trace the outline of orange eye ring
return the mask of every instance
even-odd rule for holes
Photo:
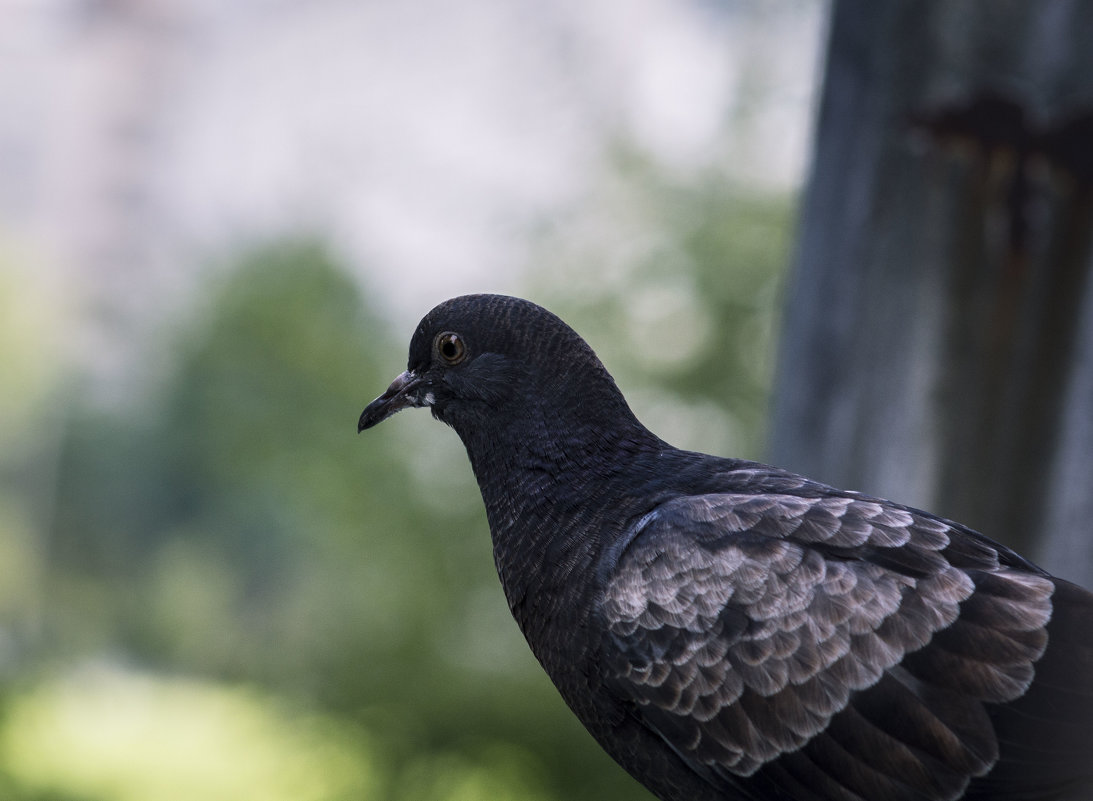
[[[435,342],[435,348],[436,352],[442,361],[449,365],[456,365],[463,361],[466,355],[466,348],[461,337],[457,334],[453,332],[443,332],[436,337]]]

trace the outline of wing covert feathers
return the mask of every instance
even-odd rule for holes
[[[998,710],[1027,695],[1035,680],[1063,685],[1036,690],[1050,702],[1068,701],[1072,680],[1050,660],[1037,667],[1052,636],[1087,670],[1093,671],[1093,645],[1087,640],[1069,641],[1069,626],[1051,635],[1053,579],[1004,562],[999,552],[973,534],[930,516],[856,496],[805,498],[789,495],[718,494],[674,499],[647,516],[614,567],[602,598],[603,654],[610,689],[632,702],[641,719],[714,786],[737,787],[746,778],[802,801],[937,801],[960,798],[974,778],[988,773],[1021,734]],[[1088,605],[1088,594],[1076,587],[1065,591]],[[1088,634],[1093,610],[1077,613]]]

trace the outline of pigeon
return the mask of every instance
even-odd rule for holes
[[[772,466],[673,448],[642,425],[589,345],[556,315],[525,299],[481,294],[448,299],[424,316],[410,340],[408,368],[360,415],[358,433],[407,407],[425,407],[456,431],[465,447],[485,505],[497,571],[512,614],[541,665],[587,730],[620,765],[663,801],[1036,801],[1093,799],[1093,594],[1046,571],[969,527],[908,506],[833,487]]]

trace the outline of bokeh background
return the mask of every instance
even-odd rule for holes
[[[746,457],[761,457],[780,289],[808,147],[827,8],[821,0],[516,0],[351,0],[0,0],[0,797],[17,801],[162,801],[391,799],[395,801],[585,801],[648,797],[601,753],[557,698],[511,622],[494,572],[481,502],[458,438],[423,413],[401,415],[365,437],[354,434],[358,413],[404,367],[407,339],[423,312],[452,294],[492,290],[526,296],[559,312],[591,341],[647,424],[673,444]]]

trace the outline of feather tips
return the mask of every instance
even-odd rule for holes
[[[605,587],[601,610],[604,622],[603,659],[611,674],[607,684],[635,704],[640,714],[692,767],[711,777],[746,777],[792,787],[805,761],[822,766],[829,788],[814,797],[844,801],[882,797],[919,801],[958,798],[974,777],[987,773],[998,759],[999,747],[986,705],[1009,702],[1028,690],[1046,645],[1054,582],[1043,576],[1001,566],[997,552],[937,518],[860,497],[726,493],[671,500],[643,519]]]

